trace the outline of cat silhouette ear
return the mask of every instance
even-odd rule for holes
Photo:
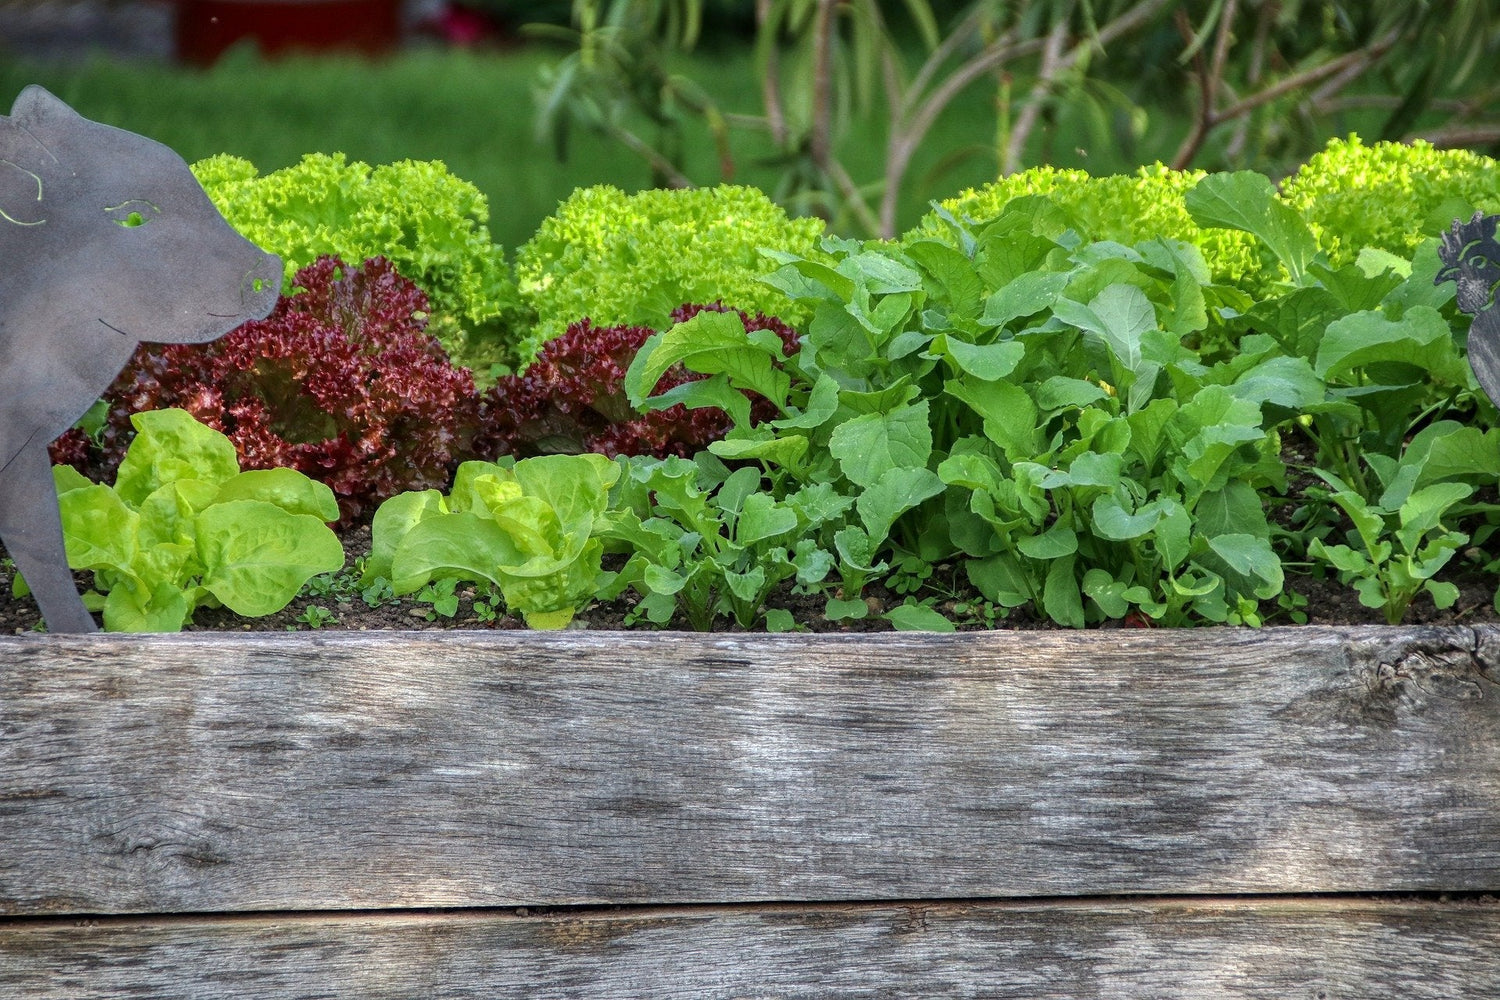
[[[27,85],[15,99],[11,112],[11,117],[16,123],[29,127],[33,127],[52,122],[81,117],[74,109],[39,85]]]

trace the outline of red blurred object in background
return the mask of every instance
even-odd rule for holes
[[[270,55],[292,51],[319,51],[340,50],[379,54],[391,50],[400,38],[400,0],[177,0],[176,41],[178,59],[200,65],[212,64],[229,46],[248,39],[254,41],[263,54]]]

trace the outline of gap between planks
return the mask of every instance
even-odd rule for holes
[[[981,911],[997,913],[1078,912],[1121,912],[1146,909],[1250,913],[1272,910],[1284,914],[1324,912],[1341,908],[1367,913],[1491,909],[1500,915],[1500,894],[1488,892],[1401,892],[1383,893],[1314,893],[1178,894],[1027,897],[900,899],[865,901],[768,901],[764,902],[397,908],[72,915],[0,916],[0,933],[57,929],[205,925],[269,926],[292,923],[349,922],[380,924],[547,920],[712,918],[836,913],[854,916],[904,909],[936,913]]]

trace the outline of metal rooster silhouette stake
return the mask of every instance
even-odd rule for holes
[[[1500,216],[1477,213],[1468,222],[1456,221],[1448,232],[1443,234],[1439,254],[1444,266],[1436,275],[1435,282],[1456,281],[1458,308],[1474,317],[1468,337],[1467,348],[1469,360],[1480,386],[1495,405],[1500,406],[1500,309],[1496,308],[1495,291],[1500,282],[1500,242],[1495,239]]]

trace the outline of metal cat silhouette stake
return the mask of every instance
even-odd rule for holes
[[[1479,384],[1491,400],[1500,407],[1500,311],[1496,307],[1494,293],[1500,282],[1500,243],[1496,239],[1498,216],[1484,216],[1477,211],[1469,222],[1455,221],[1450,230],[1442,235],[1439,256],[1445,266],[1436,275],[1435,284],[1454,279],[1457,286],[1457,306],[1474,317],[1468,336],[1467,351],[1470,363]]]
[[[19,94],[8,117],[0,115],[0,539],[33,593],[50,632],[85,632],[97,627],[78,595],[67,561],[47,445],[76,421],[112,382],[139,342],[196,343],[211,341],[246,321],[265,317],[274,305],[281,286],[281,262],[240,236],[220,215],[183,160],[168,147],[136,134],[87,120],[45,90],[32,85]]]

